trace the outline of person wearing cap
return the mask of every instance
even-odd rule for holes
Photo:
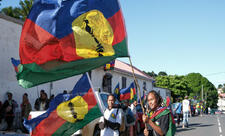
[[[185,126],[185,123],[187,128],[188,126],[188,115],[190,111],[191,113],[190,106],[190,101],[188,100],[188,96],[185,96],[184,101],[183,99],[182,104],[183,118],[183,124],[182,128],[186,127]]]

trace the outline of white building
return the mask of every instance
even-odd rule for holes
[[[23,22],[13,18],[0,14],[0,58],[1,56],[0,63],[1,63],[0,70],[0,87],[1,91],[0,96],[0,101],[4,102],[7,99],[6,94],[9,91],[13,93],[13,97],[19,105],[22,101],[22,97],[23,93],[28,93],[29,99],[32,106],[34,106],[34,103],[37,97],[39,97],[39,92],[42,88],[48,93],[48,97],[52,94],[56,95],[63,92],[63,90],[68,90],[68,91],[72,90],[75,84],[80,77],[80,75],[61,80],[50,83],[43,84],[38,86],[27,89],[25,89],[18,85],[16,78],[16,74],[10,60],[12,58],[19,59],[19,43]],[[114,93],[112,92],[118,82],[120,83],[120,88],[124,88],[129,86],[134,80],[132,75],[132,71],[130,65],[120,61],[116,59],[115,66],[114,70],[106,71],[103,70],[103,67],[98,68],[89,72],[95,90],[105,91]],[[145,74],[141,71],[134,67],[134,72],[139,84],[141,93],[143,96],[143,90],[152,90],[153,88],[152,82],[153,78]]]
[[[164,99],[168,96],[171,97],[171,91],[169,89],[157,87],[153,87],[153,91],[154,90],[159,93],[162,98]]]

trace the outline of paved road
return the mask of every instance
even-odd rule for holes
[[[183,130],[182,126],[177,127],[177,131],[175,136],[225,136],[225,114],[220,114],[222,115],[206,115],[193,117],[189,118],[189,128],[184,128]]]

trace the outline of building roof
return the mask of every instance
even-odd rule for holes
[[[134,73],[132,71],[132,69],[131,65],[126,63],[119,60],[115,60],[114,70],[117,71],[121,72],[125,72],[130,74]],[[133,66],[135,76],[137,76],[150,80],[154,80],[152,77],[146,74],[140,70]]]

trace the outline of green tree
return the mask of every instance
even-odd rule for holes
[[[210,82],[209,82],[207,78],[203,77],[200,73],[191,73],[186,76],[185,77],[188,82],[190,88],[192,92],[191,93],[196,96],[198,96],[199,101],[201,98],[202,87],[203,85],[204,95],[203,93],[204,97],[202,98],[205,98],[205,94],[207,94],[207,100],[206,98],[207,104],[207,106],[210,106],[212,108],[216,108],[217,106],[218,97],[217,90],[214,85]]]
[[[24,1],[21,0],[19,4],[20,6],[20,15],[22,18],[22,20],[25,20],[29,13],[31,9],[33,2],[33,0],[22,0]]]
[[[11,7],[4,8],[1,10],[1,14],[2,13],[9,16],[19,19],[20,19],[20,13],[19,15],[20,9],[18,8],[14,8],[10,6]]]
[[[160,71],[158,74],[158,76],[167,76],[167,73],[163,71]]]
[[[33,0],[20,0],[19,7],[16,7],[14,8],[10,6],[11,7],[9,7],[4,8],[0,11],[4,14],[18,19],[25,20],[27,16],[28,15],[33,3]]]
[[[220,84],[218,85],[218,89],[220,89],[224,87],[222,86],[224,85]]]
[[[189,94],[190,90],[189,86],[188,88],[188,83],[184,78],[184,76],[170,75],[168,76],[157,76],[156,81],[156,86],[159,87],[166,88],[170,90],[171,90],[171,95],[173,98],[184,97],[184,96]]]
[[[150,76],[154,78],[158,76],[157,75],[154,71],[150,72],[148,72],[142,71],[145,73]]]

